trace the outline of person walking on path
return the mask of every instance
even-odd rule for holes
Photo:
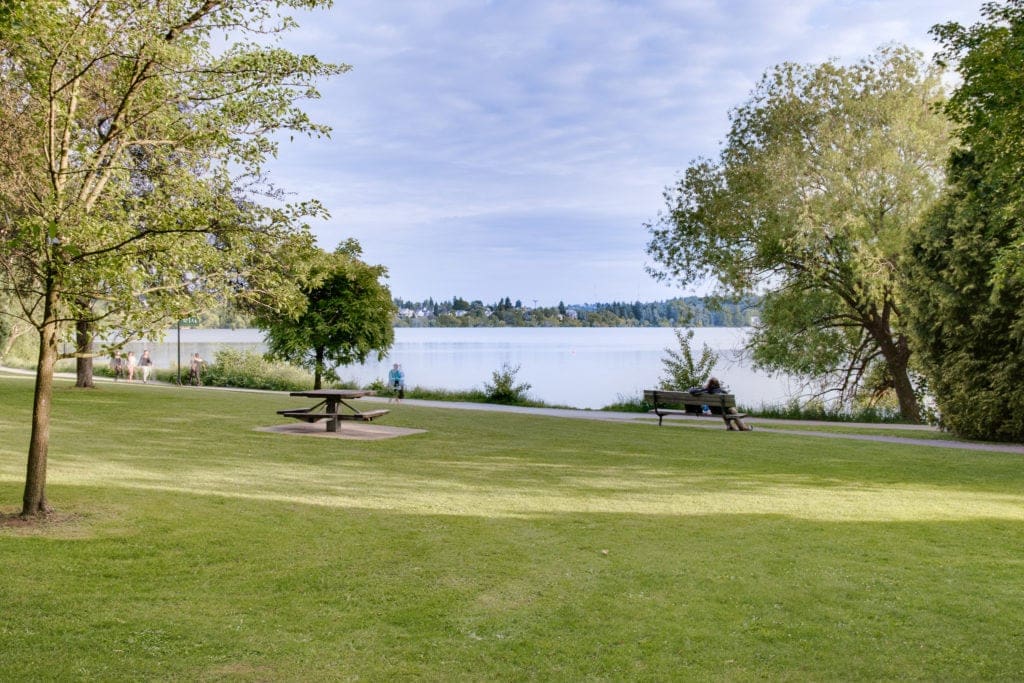
[[[125,367],[124,360],[121,355],[121,351],[116,351],[111,359],[110,368],[113,374],[115,383],[123,376]]]
[[[148,349],[144,349],[141,356],[139,363],[142,373],[142,380],[144,384],[148,382],[151,374],[153,363]]]
[[[389,402],[399,403],[404,396],[405,377],[400,365],[401,364],[395,363],[388,376],[388,384],[391,391]]]
[[[203,366],[205,366],[205,361],[200,356],[198,352],[193,354],[190,363],[189,377],[191,385],[202,386],[202,382],[201,375]]]
[[[129,351],[127,355],[127,378],[129,383],[133,383],[137,365],[137,361],[133,351]]]

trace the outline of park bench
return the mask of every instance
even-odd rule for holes
[[[735,396],[731,394],[692,394],[688,391],[660,390],[644,390],[644,400],[654,407],[650,412],[658,415],[660,427],[665,415],[684,415],[721,417],[726,425],[730,428],[730,422],[734,422],[737,429],[743,429],[743,424],[740,420],[747,414],[729,411],[736,408]],[[703,413],[704,406],[709,407],[710,413]]]

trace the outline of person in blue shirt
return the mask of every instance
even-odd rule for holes
[[[395,363],[388,376],[388,385],[392,392],[389,402],[393,401],[397,403],[404,397],[404,390],[405,378],[404,374],[399,363]]]

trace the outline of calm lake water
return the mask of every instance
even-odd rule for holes
[[[482,387],[504,363],[521,367],[516,379],[531,384],[530,395],[546,403],[596,409],[614,403],[621,397],[638,397],[645,388],[655,387],[662,372],[666,348],[679,348],[671,328],[396,328],[396,342],[387,358],[340,369],[341,378],[365,384],[385,377],[393,362],[402,363],[407,385],[458,390]],[[698,352],[705,343],[720,355],[714,372],[745,406],[784,403],[797,388],[784,379],[753,371],[738,355],[749,330],[742,328],[696,328],[693,348]],[[181,357],[184,367],[194,351],[210,362],[220,347],[264,351],[262,332],[254,329],[233,330],[181,329]],[[136,342],[127,346],[138,356],[143,348],[149,348],[158,367],[175,367],[178,355],[177,333],[172,328],[161,342]]]

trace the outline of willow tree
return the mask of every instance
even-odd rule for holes
[[[268,200],[274,191],[262,177],[263,162],[275,151],[275,134],[285,131],[322,136],[328,129],[311,122],[298,106],[303,98],[316,97],[315,80],[348,70],[274,47],[267,39],[295,25],[278,8],[310,8],[330,3],[316,0],[34,0],[31,10],[6,15],[0,37],[0,155],[0,282],[16,300],[18,315],[38,330],[39,342],[32,424],[22,515],[37,515],[48,511],[45,489],[54,365],[75,321],[89,320],[98,329],[145,331],[203,303],[204,298],[243,293],[257,282],[276,290],[273,299],[284,308],[301,301],[298,290],[268,255],[282,242],[305,239],[302,220],[321,211],[315,202],[288,205]]]
[[[890,46],[849,67],[833,62],[816,65],[783,64],[767,72],[744,104],[731,113],[731,130],[717,160],[697,160],[665,194],[668,209],[647,227],[652,236],[647,248],[656,263],[651,274],[687,285],[712,279],[729,295],[764,292],[762,318],[749,342],[756,365],[801,376],[846,400],[856,396],[871,375],[895,390],[903,417],[918,420],[919,408],[909,370],[911,351],[904,328],[899,280],[900,258],[908,230],[918,222],[942,189],[942,170],[949,143],[947,122],[935,108],[943,95],[939,71],[906,47]]]
[[[311,260],[311,266],[302,286],[305,304],[297,315],[277,312],[265,307],[255,315],[255,323],[267,332],[268,355],[306,368],[314,373],[314,389],[320,389],[324,378],[337,380],[335,367],[364,362],[374,352],[380,359],[391,348],[394,338],[394,319],[397,312],[389,288],[383,283],[387,270],[382,266],[368,264],[361,260],[361,248],[355,240],[347,240],[331,254],[321,252]]]

